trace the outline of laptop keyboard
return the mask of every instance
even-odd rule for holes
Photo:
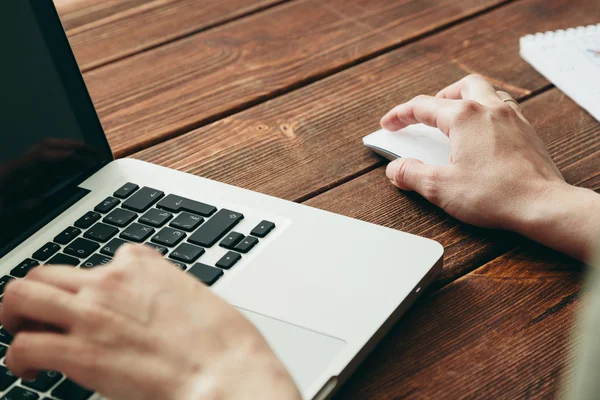
[[[0,278],[0,301],[6,284],[13,279],[25,277],[28,271],[40,265],[69,265],[82,268],[91,268],[109,263],[119,247],[126,243],[143,243],[161,254],[177,267],[189,273],[209,286],[216,282],[275,228],[275,223],[263,220],[247,235],[232,230],[245,218],[243,214],[172,194],[168,194],[149,187],[140,187],[133,183],[127,183],[70,226],[65,229],[57,236],[11,270],[10,274]],[[42,371],[33,381],[21,381],[4,366],[0,364],[0,393],[10,389],[0,400],[8,399],[13,400],[30,399],[87,400],[94,393],[79,386],[59,373],[52,371]],[[213,266],[202,262],[203,253],[217,244],[227,251]],[[0,331],[0,359],[4,357],[13,338],[3,327]]]

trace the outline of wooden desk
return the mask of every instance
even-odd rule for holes
[[[391,187],[384,175],[385,162],[363,147],[360,137],[378,128],[378,120],[389,108],[418,94],[434,92],[470,73],[480,73],[521,101],[526,116],[533,122],[569,183],[600,189],[600,125],[519,58],[518,39],[524,34],[600,22],[599,0],[55,0],[114,152],[119,157],[133,157],[438,240],[446,247],[445,269],[428,292],[395,327],[339,393],[337,399],[448,398],[549,398],[555,395],[569,359],[568,345],[582,279],[580,264],[512,234],[481,230],[459,223],[414,194],[404,194]]]

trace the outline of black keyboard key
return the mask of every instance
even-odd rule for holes
[[[136,223],[131,224],[126,230],[121,233],[120,237],[135,242],[140,243],[144,241],[154,233],[155,229],[148,226],[143,225]]]
[[[152,238],[152,242],[169,247],[177,246],[176,245],[187,236],[185,232],[177,230],[167,227],[162,229]]]
[[[94,209],[94,211],[101,213],[107,213],[109,212],[117,206],[120,202],[121,201],[116,198],[112,197],[109,197],[106,199],[101,203],[97,205]]]
[[[133,183],[128,182],[120,188],[113,194],[114,196],[122,199],[126,199],[127,198],[132,194],[139,189],[139,186]]]
[[[169,250],[166,247],[158,245],[151,243],[146,243],[144,244],[159,252],[163,256],[167,254]]]
[[[77,228],[73,227],[68,227],[62,232],[57,236],[54,238],[54,242],[64,245],[68,244],[70,242],[75,238],[81,234],[81,230]]]
[[[216,282],[223,274],[223,270],[216,268],[200,263],[195,263],[187,272],[193,275],[207,285],[210,286]]]
[[[190,242],[204,247],[211,247],[244,218],[243,214],[225,209],[222,209],[200,227],[189,239]]]
[[[0,294],[1,296],[4,292],[6,285],[11,281],[16,279],[10,276],[6,275],[1,278],[0,279]]]
[[[164,209],[168,211],[175,212],[185,211],[207,217],[211,216],[217,209],[214,206],[205,204],[200,202],[175,195],[169,195],[158,203],[157,207]]]
[[[152,208],[145,213],[142,217],[138,220],[143,223],[157,228],[161,227],[173,217],[172,213],[154,208]]]
[[[217,267],[225,269],[229,269],[235,265],[241,258],[241,255],[237,253],[230,251],[222,257],[216,264]]]
[[[123,203],[123,208],[125,208],[138,213],[144,212],[150,208],[154,204],[164,196],[164,192],[147,187],[143,187]]]
[[[190,232],[197,228],[204,220],[202,217],[192,214],[185,212],[183,212],[172,221],[170,225],[172,227]]]
[[[180,268],[180,269],[185,271],[187,269],[187,265],[183,263],[171,260],[170,260],[176,267]]]
[[[37,390],[41,392],[45,392],[52,388],[63,376],[61,373],[54,371],[42,371],[32,380],[27,381],[23,379],[22,384],[25,386]]]
[[[13,337],[10,333],[3,328],[1,328],[0,331],[0,343],[7,344],[5,345],[9,345],[12,343]],[[0,388],[0,390],[4,390],[2,389]]]
[[[186,243],[183,243],[177,247],[170,255],[172,259],[186,263],[191,263],[197,260],[205,251],[203,248]]]
[[[9,371],[6,367],[2,366],[0,366],[0,391],[4,391],[5,390],[15,382],[16,382],[18,378]]]
[[[92,396],[93,392],[78,385],[69,379],[66,379],[58,385],[52,392],[52,396],[58,399],[63,400],[86,400]]]
[[[103,219],[103,222],[119,227],[124,227],[128,225],[136,218],[137,218],[137,214],[133,213],[133,212],[118,208],[114,210],[108,215]]]
[[[100,251],[103,254],[112,257],[114,257],[115,253],[116,253],[117,249],[128,242],[117,238],[114,238],[108,243],[104,245]]]
[[[91,239],[102,243],[106,242],[119,232],[117,228],[101,223],[97,223],[87,231],[84,235],[85,238]]]
[[[25,277],[28,272],[35,267],[41,265],[37,261],[28,258],[12,269],[10,273],[11,275],[16,277],[21,278]]]
[[[266,237],[268,233],[270,233],[276,226],[274,223],[269,221],[264,220],[256,226],[251,232],[251,235],[262,238]]]
[[[112,259],[112,258],[102,255],[98,254],[94,254],[87,260],[83,263],[81,265],[82,268],[92,268],[98,266],[107,265]]]
[[[246,253],[252,249],[259,241],[256,237],[248,236],[237,245],[234,250],[235,250],[242,253]]]
[[[45,261],[51,257],[53,255],[60,250],[61,247],[57,244],[53,243],[47,243],[33,254],[33,258],[39,261]]]
[[[39,394],[21,387],[16,386],[12,388],[11,387],[10,391],[0,398],[0,400],[34,400],[39,399]]]
[[[70,244],[66,246],[64,251],[66,254],[81,258],[85,258],[88,257],[96,251],[100,246],[98,243],[88,240],[82,238],[78,238]]]
[[[1,345],[0,346],[0,358],[3,358],[6,354],[8,350],[8,347]]]
[[[74,223],[75,226],[82,229],[86,229],[93,225],[96,222],[101,218],[101,215],[97,213],[90,211],[83,216]]]
[[[62,253],[59,253],[54,256],[44,264],[47,265],[64,265],[77,266],[82,261],[78,259],[77,258],[66,255]]]
[[[242,234],[237,232],[231,232],[221,241],[220,246],[225,248],[228,249],[232,249],[241,241],[246,237]]]

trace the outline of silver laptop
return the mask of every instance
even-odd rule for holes
[[[338,388],[441,269],[443,247],[436,242],[133,159],[113,160],[112,154],[51,0],[2,0],[0,7],[0,82],[0,129],[2,140],[0,154],[0,292],[10,279],[21,279],[36,265],[68,264],[83,269],[109,263],[117,248],[125,242],[144,243],[158,250],[177,267],[204,282],[243,313],[260,330],[291,373],[306,399],[326,399]],[[65,399],[100,398],[53,371],[31,382],[22,382],[0,367],[0,394],[30,391],[42,398]],[[4,354],[12,339],[5,330],[0,330],[0,355]]]

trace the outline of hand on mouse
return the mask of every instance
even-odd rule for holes
[[[222,400],[269,398],[297,400],[302,398],[288,373],[256,329],[234,308],[222,300],[196,279],[175,267],[150,248],[143,246],[123,246],[110,265],[89,270],[50,266],[40,267],[31,271],[25,279],[11,282],[6,288],[0,318],[6,329],[15,336],[4,363],[17,375],[31,379],[39,370],[55,370],[63,372],[73,380],[113,399],[218,399]]]
[[[598,210],[600,197],[591,191],[568,185],[549,155],[543,142],[537,135],[535,130],[522,114],[520,106],[505,92],[496,91],[490,83],[478,75],[471,75],[444,89],[434,97],[422,95],[396,107],[381,119],[382,128],[395,132],[411,124],[421,123],[438,128],[450,138],[451,162],[449,166],[430,166],[413,159],[399,159],[389,164],[386,173],[393,184],[402,190],[415,191],[459,220],[476,226],[512,230],[581,259],[588,256],[599,228],[588,217],[577,215],[584,203]],[[579,225],[576,232],[569,224]]]

